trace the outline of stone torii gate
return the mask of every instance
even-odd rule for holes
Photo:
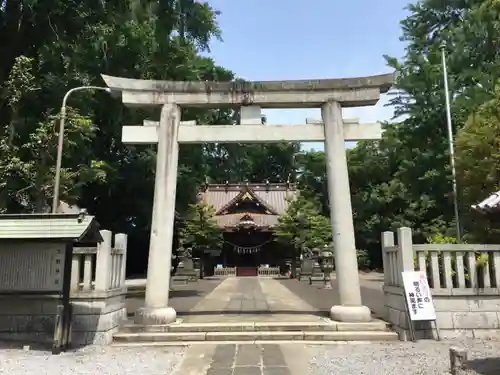
[[[369,308],[362,305],[358,273],[350,189],[345,148],[345,142],[366,139],[379,139],[381,135],[381,124],[361,124],[356,121],[342,120],[342,107],[355,107],[376,105],[381,94],[388,91],[393,82],[393,74],[366,77],[345,79],[251,82],[183,82],[128,79],[103,75],[103,79],[111,90],[121,92],[123,104],[134,106],[162,106],[160,122],[147,121],[141,126],[124,126],[122,137],[124,144],[158,144],[152,223],[146,286],[145,306],[136,313],[135,322],[142,324],[167,324],[176,320],[176,312],[169,304],[169,294],[179,143],[248,143],[294,141],[325,142],[330,210],[340,304],[332,307],[330,313],[332,320],[347,322],[368,322],[372,318]],[[241,125],[197,125],[193,122],[181,122],[180,110],[181,106],[210,108],[228,106],[241,108]],[[310,121],[304,125],[261,125],[261,108],[308,108],[321,107],[322,121]]]

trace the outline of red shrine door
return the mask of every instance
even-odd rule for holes
[[[255,267],[249,266],[241,266],[237,267],[236,268],[236,276],[258,276],[258,268],[254,266]]]

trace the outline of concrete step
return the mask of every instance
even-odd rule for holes
[[[147,326],[132,324],[123,325],[120,329],[120,333],[161,333],[170,332],[174,333],[221,332],[246,332],[275,331],[286,332],[305,331],[312,332],[335,331],[388,331],[388,326],[386,322],[380,320],[376,320],[366,323],[347,323],[335,322],[328,319],[324,319],[316,322],[267,322],[221,323],[186,323],[180,322],[167,325],[147,325]]]
[[[255,331],[253,332],[153,332],[131,333],[118,333],[114,335],[114,345],[118,346],[123,345],[138,344],[156,346],[178,344],[178,345],[207,342],[253,342],[268,341],[272,342],[277,341],[283,342],[298,341],[324,342],[367,341],[371,342],[376,341],[395,341],[399,339],[395,332],[383,331],[290,331]]]

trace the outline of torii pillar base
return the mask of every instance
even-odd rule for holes
[[[154,308],[142,307],[135,311],[134,321],[136,324],[147,325],[163,325],[172,323],[176,321],[177,317],[176,311],[172,307],[168,306],[163,308]]]
[[[335,321],[343,322],[360,323],[369,322],[372,320],[371,315],[371,310],[367,306],[361,305],[356,306],[340,305],[336,305],[331,307],[330,312],[330,318]]]

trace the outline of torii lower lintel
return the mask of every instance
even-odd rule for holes
[[[199,125],[194,127],[190,124],[186,125],[181,122],[179,129],[178,142],[182,144],[205,143],[265,143],[288,142],[325,142],[324,124],[304,125]],[[158,140],[158,122],[155,127],[152,122],[148,120],[147,126],[123,126],[122,142],[126,144],[156,144]],[[382,129],[379,123],[370,124],[344,123],[344,135],[345,141],[373,140],[381,139]]]

